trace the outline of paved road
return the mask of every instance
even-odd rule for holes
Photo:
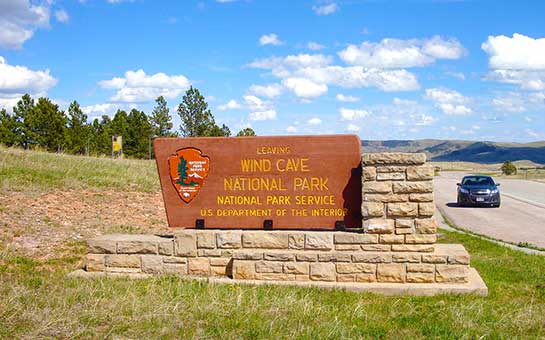
[[[450,220],[460,227],[498,239],[510,242],[527,242],[545,249],[545,184],[530,181],[501,179],[497,181],[501,183],[500,190],[502,194],[502,203],[500,208],[457,207],[456,202],[456,185],[465,174],[460,172],[444,172],[439,176],[435,178],[435,197],[438,208],[445,213]]]

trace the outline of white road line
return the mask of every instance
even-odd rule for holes
[[[528,204],[541,208],[545,209],[545,204],[533,201],[510,194],[509,193],[501,192],[501,195],[507,196],[508,197],[522,202]]]

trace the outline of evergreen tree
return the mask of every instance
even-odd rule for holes
[[[54,104],[50,99],[41,97],[38,101],[34,109],[31,114],[26,116],[25,121],[25,125],[31,133],[31,137],[32,143],[44,148],[49,151],[61,151],[65,144],[65,139],[67,119],[64,112],[59,110],[58,105]]]
[[[206,136],[211,137],[223,137],[223,136],[227,137],[231,135],[230,129],[224,124],[222,124],[222,127],[217,126],[219,125],[214,124],[214,126],[206,132]]]
[[[506,175],[513,175],[517,173],[517,167],[510,161],[506,160],[502,165],[500,169],[501,169],[502,173]]]
[[[150,151],[150,143],[153,132],[152,127],[145,113],[136,109],[132,109],[127,118],[127,122],[128,126],[124,143],[125,145],[124,152],[128,156],[136,158],[148,158]]]
[[[15,144],[20,146],[26,149],[33,143],[32,138],[32,133],[31,128],[28,123],[27,117],[31,116],[35,109],[35,105],[34,101],[29,94],[25,94],[17,103],[13,110],[15,121],[15,126],[16,140]]]
[[[3,144],[9,147],[17,143],[18,138],[16,130],[17,124],[15,117],[11,115],[3,108],[0,112],[0,144]]]
[[[68,152],[78,154],[84,154],[86,149],[87,143],[90,136],[90,127],[87,123],[87,116],[82,111],[77,101],[73,101],[69,106],[68,111],[68,124],[66,132],[67,132],[66,136],[67,150]]]
[[[159,96],[156,100],[156,105],[154,108],[150,117],[150,122],[152,126],[153,132],[154,137],[162,137],[171,136],[175,135],[171,132],[173,125],[172,121],[172,117],[169,113],[169,109],[167,106],[167,102],[163,96]]]
[[[208,136],[210,132],[215,126],[215,121],[213,115],[209,109],[204,97],[200,94],[199,90],[191,86],[186,92],[181,103],[179,105],[177,110],[182,122],[180,129],[182,136],[189,137]]]
[[[112,121],[111,122],[111,126],[113,135],[126,137],[128,133],[130,127],[128,121],[128,117],[127,113],[123,110],[117,110]]]
[[[256,136],[256,134],[255,132],[252,128],[248,127],[242,130],[237,133],[237,136]]]
[[[90,149],[92,154],[97,155],[107,155],[111,154],[111,141],[112,133],[111,120],[109,116],[103,115],[100,120],[98,119],[94,119],[91,129],[92,130],[91,143]]]
[[[184,157],[182,155],[180,158],[180,163],[178,166],[178,172],[179,178],[177,182],[176,183],[182,186],[183,186],[186,184],[184,183],[188,176],[187,173],[187,163]]]

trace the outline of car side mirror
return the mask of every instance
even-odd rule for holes
[[[496,186],[500,186],[501,184],[500,183],[496,183]]]
[[[459,186],[462,184],[458,183],[455,185]]]

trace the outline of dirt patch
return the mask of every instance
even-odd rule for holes
[[[94,190],[52,190],[48,192],[35,194],[31,192],[0,191],[0,242],[9,247],[28,256],[39,258],[47,258],[58,257],[66,247],[75,241],[83,241],[91,237],[107,233],[119,232],[130,233],[154,233],[169,234],[161,193],[126,192],[92,189]]]

